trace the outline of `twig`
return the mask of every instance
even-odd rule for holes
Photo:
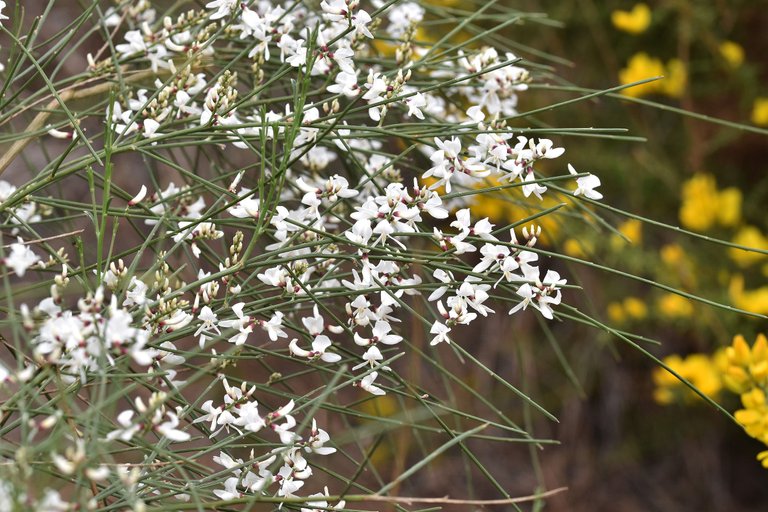
[[[350,501],[359,501],[363,502],[368,501],[413,504],[419,503],[432,504],[452,504],[475,505],[502,505],[528,502],[543,498],[547,498],[565,491],[569,488],[561,487],[548,491],[521,497],[487,500],[475,500],[443,498],[394,497],[377,495],[357,496],[349,496],[345,498]]]
[[[4,245],[3,248],[9,248],[17,243],[24,245],[39,243],[57,239],[66,237],[82,233],[85,230],[80,229],[74,231],[53,236],[26,241],[16,242],[13,244]]]

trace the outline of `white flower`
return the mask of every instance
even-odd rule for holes
[[[238,408],[239,417],[233,423],[237,425],[242,426],[244,430],[251,432],[257,432],[266,426],[266,422],[260,415],[258,409],[258,405],[256,401],[251,401],[241,405]]]
[[[374,385],[373,383],[378,376],[378,372],[374,371],[359,380],[359,387],[370,393],[374,395],[385,395],[386,393],[384,390]]]
[[[179,424],[179,420],[176,414],[169,412],[165,412],[168,420],[156,426],[156,431],[161,435],[171,441],[178,442],[183,442],[190,439],[191,435],[176,428]]]
[[[566,284],[566,280],[560,278],[560,274],[555,271],[549,269],[542,282],[538,278],[538,269],[536,271],[534,283],[525,283],[520,286],[516,292],[523,300],[509,311],[510,315],[521,309],[525,310],[530,303],[547,319],[553,319],[553,313],[552,306],[561,303],[561,294],[560,287]],[[526,276],[528,279],[532,276]]]
[[[213,400],[206,400],[200,408],[207,414],[198,417],[192,422],[193,424],[201,422],[210,421],[210,428],[211,432],[210,437],[216,436],[219,430],[215,430],[219,416],[222,414],[222,407],[213,407]]]
[[[373,38],[372,34],[366,26],[371,23],[372,20],[370,16],[365,10],[360,10],[352,16],[352,25],[355,29],[355,32],[360,35],[363,35],[368,38]]]
[[[262,328],[267,332],[269,337],[271,341],[276,341],[280,337],[288,337],[282,327],[282,319],[284,315],[283,313],[278,311],[271,317],[269,321],[261,321],[259,322]]]
[[[6,2],[1,0],[0,1],[0,21],[4,20],[9,19],[8,17],[2,14],[2,10],[6,7]]]
[[[442,342],[450,343],[450,338],[449,340],[448,333],[452,330],[441,322],[435,321],[432,326],[430,330],[430,334],[435,334],[435,337],[431,340],[430,345],[436,345]]]
[[[587,174],[589,175],[577,178],[577,187],[573,192],[573,196],[583,195],[589,199],[598,200],[603,198],[602,194],[594,190],[596,188],[602,184],[598,177],[591,174]],[[571,175],[576,175],[577,172],[570,163],[568,165],[568,169]]]
[[[123,301],[122,305],[127,307],[135,305],[143,305],[146,301],[146,294],[148,290],[148,286],[142,281],[135,276],[131,276],[131,278],[125,300]]]
[[[213,20],[219,19],[228,16],[231,12],[237,8],[240,3],[240,0],[214,0],[214,1],[207,3],[205,7],[209,9],[217,9],[217,11],[210,15],[210,19]]]
[[[117,418],[117,422],[121,428],[114,430],[107,434],[106,439],[109,440],[119,439],[123,441],[129,441],[141,429],[140,425],[131,423],[135,411],[129,410],[125,410],[120,413]]]
[[[39,261],[40,259],[28,246],[24,244],[22,239],[18,237],[18,242],[10,245],[11,252],[6,257],[3,262],[5,266],[11,268],[20,277],[24,277],[26,270]]]
[[[237,499],[241,497],[241,493],[237,490],[237,486],[239,481],[239,477],[231,477],[226,479],[224,485],[224,489],[222,490],[217,489],[212,492],[222,500],[227,501]]]
[[[367,365],[374,367],[376,366],[378,362],[384,359],[383,355],[377,346],[373,345],[368,348],[365,353],[361,356],[364,362],[352,368],[354,370]],[[389,370],[388,366],[381,369]]]
[[[384,77],[379,73],[371,73],[368,79],[366,86],[368,89],[362,97],[370,103],[374,103],[383,99],[383,94],[387,93],[388,86]]]
[[[412,115],[420,119],[424,120],[424,115],[420,109],[427,105],[426,97],[421,93],[419,92],[412,96],[406,99],[405,102],[409,109],[407,113],[408,117]]]
[[[313,316],[309,317],[304,317],[301,319],[302,323],[311,336],[316,336],[323,332],[325,327],[325,323],[323,317],[319,313],[317,305],[313,306]]]
[[[316,501],[307,501],[306,504],[309,508],[301,507],[300,512],[318,512],[334,510],[344,510],[346,503],[344,500],[339,501],[335,506],[331,506],[326,500],[320,500]],[[329,492],[327,487],[324,487],[324,494],[318,493],[309,495],[308,498],[324,498],[329,496]]]
[[[348,97],[356,97],[361,90],[357,81],[357,71],[353,73],[342,71],[335,76],[335,83],[327,87],[328,92],[336,94],[342,94]]]
[[[533,172],[529,171],[526,175],[524,179],[523,192],[525,197],[529,197],[532,193],[541,200],[542,198],[541,193],[546,193],[547,187],[535,182],[535,177]]]
[[[202,321],[196,332],[195,331],[194,336],[200,336],[199,341],[200,347],[203,347],[207,338],[206,335],[212,331],[217,334],[221,334],[217,324],[217,316],[209,306],[203,306],[197,318]]]
[[[124,56],[128,56],[137,53],[145,53],[147,50],[147,46],[144,40],[144,36],[140,30],[133,30],[126,32],[125,36],[124,36],[126,43],[115,45],[115,50]]]
[[[471,120],[473,124],[481,124],[485,117],[485,115],[482,110],[482,107],[478,105],[473,105],[466,111],[467,115]]]
[[[341,356],[327,351],[332,345],[331,339],[324,335],[319,335],[312,341],[312,350],[308,351],[303,349],[298,346],[298,339],[293,339],[289,344],[289,350],[293,355],[313,360],[318,358],[326,362],[332,363],[341,360]]]
[[[454,279],[452,274],[441,269],[436,269],[433,273],[433,277],[434,277],[445,285],[439,287],[431,293],[427,300],[431,302],[440,299],[447,291],[449,287],[447,285],[451,283]]]
[[[547,159],[552,159],[557,158],[565,152],[565,148],[553,148],[553,141],[549,139],[540,139],[539,143],[534,146],[533,138],[529,142],[530,146],[533,151],[533,158],[536,159],[542,158]]]
[[[307,53],[308,49],[305,45],[305,41],[302,39],[298,39],[296,47],[293,54],[285,61],[293,67],[300,67],[306,65],[307,61]],[[285,35],[282,37],[286,37]]]
[[[312,426],[309,439],[306,442],[305,451],[319,454],[320,455],[329,455],[338,451],[334,448],[330,447],[325,447],[324,444],[330,441],[330,437],[326,431],[317,427],[316,421],[313,417]]]
[[[253,325],[250,316],[244,315],[243,310],[245,304],[241,302],[232,306],[232,311],[236,314],[236,319],[228,320],[223,320],[218,323],[219,327],[228,328],[233,328],[238,329],[239,332],[228,341],[236,345],[240,345],[244,344],[248,336],[253,330]]]
[[[296,426],[296,421],[294,417],[289,414],[285,414],[285,423],[279,424],[273,423],[270,425],[272,429],[279,437],[282,444],[287,445],[292,445],[297,440],[299,436],[291,430]],[[293,400],[289,404],[292,408],[293,404]],[[280,411],[276,411],[273,415],[277,415]]]
[[[502,263],[504,259],[510,255],[510,249],[506,246],[487,243],[480,250],[482,257],[481,261],[473,268],[473,272],[478,273],[484,272],[489,268],[493,269]]]

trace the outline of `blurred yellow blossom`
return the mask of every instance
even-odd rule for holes
[[[630,84],[645,79],[664,75],[664,67],[662,62],[658,59],[650,57],[647,53],[641,52],[631,56],[626,68],[619,71],[619,79],[621,84]],[[639,97],[657,92],[659,88],[658,81],[648,83],[621,90],[621,94],[632,97]]]
[[[616,10],[612,12],[611,17],[612,24],[619,30],[636,35],[646,31],[651,22],[651,11],[647,4],[643,3],[639,3],[634,5],[631,11]]]
[[[674,98],[678,98],[682,96],[687,86],[687,71],[683,62],[678,59],[673,59],[668,62],[665,74],[665,78],[659,82],[660,92]]]
[[[759,229],[753,226],[744,226],[738,230],[733,239],[733,243],[752,248],[768,251],[768,240]],[[746,267],[765,259],[766,254],[733,248],[729,248],[728,253],[731,259],[742,267]]]
[[[619,79],[621,84],[627,84],[662,75],[663,79],[621,90],[622,94],[632,97],[639,97],[654,94],[664,94],[676,98],[681,96],[687,85],[687,71],[684,64],[679,59],[671,59],[665,68],[661,60],[650,56],[646,53],[640,52],[631,57],[626,67],[619,71]]]
[[[660,254],[661,260],[667,265],[673,267],[680,265],[685,261],[685,254],[683,248],[677,244],[668,244],[661,247]]]
[[[637,219],[629,219],[619,226],[619,231],[625,236],[631,240],[633,244],[638,244],[638,245],[642,243],[642,222]]]
[[[672,355],[664,358],[663,361],[669,368],[688,381],[702,393],[711,398],[715,398],[722,389],[721,373],[714,359],[705,354],[690,354],[684,358],[677,355]],[[674,375],[663,368],[658,367],[653,372],[653,380],[656,387],[653,394],[654,399],[658,404],[666,405],[680,400],[690,402],[700,398],[697,394],[692,391]]]
[[[739,274],[731,277],[729,288],[729,295],[733,306],[743,310],[759,314],[768,314],[768,286],[765,286],[751,290],[745,290],[744,285],[744,277]]]
[[[724,226],[734,226],[741,218],[741,206],[742,198],[741,193],[737,188],[731,187],[718,192],[714,176],[708,173],[698,173],[684,183],[682,187],[682,203],[679,213],[680,222],[684,227],[696,231],[705,231],[711,228],[716,222]]]
[[[615,324],[620,324],[626,322],[626,315],[623,307],[620,302],[615,301],[609,303],[606,308],[606,311],[610,320]]]
[[[623,323],[632,320],[642,320],[646,318],[648,312],[647,307],[644,301],[637,297],[630,296],[621,301],[616,301],[609,303],[606,310],[610,320],[616,323]]]
[[[719,50],[721,55],[731,68],[737,68],[744,62],[744,50],[741,45],[729,40],[725,40],[719,46]]]
[[[718,196],[718,211],[717,213],[718,221],[722,226],[729,227],[737,225],[741,219],[741,215],[742,195],[740,190],[734,187],[730,187],[721,191]]]
[[[640,245],[642,242],[642,222],[636,219],[630,219],[618,226],[618,230],[632,245]],[[611,238],[610,243],[611,247],[614,251],[622,248],[627,243],[625,239],[615,233]]]
[[[768,98],[762,97],[755,99],[751,115],[751,120],[755,125],[768,126]]]
[[[698,231],[704,231],[710,228],[715,222],[717,211],[717,192],[714,177],[710,174],[701,173],[684,182],[682,189],[682,204],[679,213],[681,223],[686,228]]]
[[[584,259],[588,258],[589,253],[593,252],[593,245],[591,240],[579,238],[580,239],[570,238],[563,243],[563,250],[566,255],[577,258]]]
[[[370,400],[367,400],[359,404],[359,410],[364,414],[358,418],[363,423],[373,425],[375,418],[385,418],[395,416],[399,411],[399,405],[396,400],[388,395],[378,396]],[[371,460],[380,464],[384,464],[393,459],[394,455],[392,447],[389,443],[379,443],[371,456]]]
[[[657,308],[662,315],[669,318],[689,318],[693,313],[693,306],[689,299],[676,294],[669,293],[662,296],[657,303]]]
[[[647,308],[646,304],[642,299],[635,297],[628,297],[624,299],[623,307],[628,316],[634,319],[639,320],[644,319],[647,315]]]
[[[689,257],[681,246],[677,244],[667,244],[662,247],[660,251],[660,259],[664,264],[680,281],[680,285],[688,289],[692,289],[696,287],[697,280],[696,265]]]

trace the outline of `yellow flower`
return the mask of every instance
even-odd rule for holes
[[[661,60],[650,56],[644,52],[640,52],[631,57],[626,67],[619,72],[620,83],[627,84],[654,77],[663,76],[663,79],[622,90],[622,94],[632,97],[639,97],[654,94],[664,94],[674,98],[681,97],[687,85],[687,71],[684,64],[679,59],[671,59],[665,67]]]
[[[758,228],[751,226],[744,226],[737,232],[732,241],[736,244],[752,248],[763,250],[768,250],[768,238],[765,237]],[[765,259],[766,255],[761,253],[742,250],[734,248],[729,248],[729,254],[730,258],[742,267],[746,267]]]
[[[724,371],[724,379],[728,388],[738,393],[743,393],[756,386],[765,386],[768,382],[768,339],[760,333],[751,349],[742,335],[736,335],[733,340],[732,345],[725,349],[726,365]]]
[[[626,315],[623,308],[622,304],[619,302],[610,302],[607,307],[607,313],[610,320],[614,323],[619,324],[623,323],[626,319]]]
[[[668,62],[664,80],[659,82],[660,90],[662,93],[673,98],[678,98],[682,96],[687,86],[687,71],[684,64],[678,59],[673,59]]]
[[[631,11],[625,11],[617,10],[612,12],[611,17],[612,24],[619,30],[636,35],[646,31],[651,22],[651,9],[644,3],[637,3]]]
[[[741,219],[741,215],[742,195],[740,190],[734,187],[730,187],[721,191],[718,196],[718,207],[717,216],[719,224],[726,227],[731,227],[737,225]]]
[[[710,174],[700,172],[682,184],[682,204],[679,213],[680,221],[684,227],[696,231],[705,231],[713,226],[717,218],[717,209],[718,195],[714,177]]]
[[[640,245],[642,242],[642,221],[635,219],[629,219],[617,227],[619,232],[634,245]],[[626,242],[623,238],[618,235],[612,235],[610,242],[611,247],[614,251],[621,249]]]
[[[677,355],[672,355],[664,358],[663,361],[669,368],[688,381],[707,397],[715,398],[722,389],[721,374],[712,358],[704,354],[692,354],[684,358]],[[692,402],[701,398],[693,392],[675,376],[663,368],[655,368],[652,377],[656,387],[653,395],[656,402],[663,405],[670,404],[677,400]]]
[[[756,125],[768,126],[768,98],[761,97],[755,99],[753,106],[751,117],[752,123]]]
[[[582,259],[588,258],[588,254],[594,249],[590,240],[569,238],[563,243],[563,250],[566,255]]]
[[[735,412],[734,417],[737,422],[743,426],[748,435],[764,442],[768,441],[768,406],[766,406],[766,397],[764,392],[758,388],[754,388],[740,396],[744,408]]]
[[[619,231],[625,236],[632,241],[633,244],[638,244],[638,245],[642,243],[642,221],[635,219],[630,219],[625,222],[619,226]]]
[[[731,187],[718,192],[714,176],[707,173],[698,173],[684,183],[682,187],[682,204],[679,212],[679,216],[682,226],[695,231],[705,231],[711,228],[716,222],[723,226],[729,227],[737,224],[741,218],[741,210],[742,196],[739,189]]]
[[[675,402],[675,390],[681,389],[681,383],[674,375],[663,368],[655,368],[651,376],[656,387],[653,394],[654,399],[658,404],[667,405]],[[670,369],[680,374],[684,364],[682,358],[677,355],[672,355],[664,358],[663,361]]]
[[[737,68],[744,62],[744,50],[741,45],[729,40],[725,40],[719,46],[719,50],[721,55],[731,68]]]
[[[729,288],[729,294],[732,304],[737,308],[759,314],[768,314],[768,286],[764,286],[753,290],[744,290],[744,279],[742,275],[733,275],[730,281]]]
[[[768,469],[768,450],[760,452],[757,456],[757,460],[760,461],[763,467]]]
[[[632,83],[649,78],[664,75],[664,68],[663,64],[659,59],[653,58],[644,52],[640,52],[631,57],[626,68],[619,71],[619,79],[621,84],[627,84]],[[621,94],[632,97],[639,97],[656,93],[659,88],[657,81],[621,90]]]
[[[693,306],[689,300],[681,296],[670,293],[661,297],[656,306],[663,316],[670,318],[689,318],[693,313]]]
[[[661,260],[668,266],[674,267],[682,264],[685,259],[685,254],[683,248],[677,244],[668,244],[661,247],[660,254]]]
[[[647,307],[644,301],[636,297],[626,297],[622,302],[615,301],[608,304],[606,311],[610,320],[615,323],[620,324],[632,320],[644,320],[647,316]]]
[[[626,297],[623,303],[623,307],[628,316],[634,319],[639,320],[646,318],[647,314],[647,307],[644,301],[639,298],[635,297]]]

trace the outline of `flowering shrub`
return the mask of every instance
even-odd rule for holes
[[[562,81],[535,58],[547,57],[502,35],[517,20],[536,27],[541,17],[489,2],[471,10],[460,2],[327,0],[311,3],[217,0],[206,2],[92,1],[65,21],[29,5],[0,3],[4,75],[0,97],[0,124],[7,147],[0,157],[0,266],[4,287],[0,376],[2,445],[0,510],[248,509],[341,510],[348,507],[426,503],[460,506],[541,502],[550,496],[533,449],[549,441],[536,435],[531,413],[555,419],[530,388],[526,324],[537,320],[565,375],[579,387],[581,368],[571,369],[552,330],[579,322],[635,345],[639,338],[582,314],[569,263],[579,263],[660,286],[652,301],[623,286],[606,311],[611,324],[641,330],[650,324],[683,329],[696,316],[699,332],[720,328],[717,306],[729,301],[745,313],[763,313],[754,283],[768,246],[736,187],[718,188],[717,179],[702,172],[683,184],[679,220],[691,237],[728,239],[726,255],[739,271],[716,277],[700,271],[709,254],[697,254],[678,238],[648,252],[641,219],[603,219],[601,179],[581,169],[603,168],[583,142],[603,138],[633,140],[620,129],[553,128],[546,115],[607,91],[561,102],[553,97]],[[745,363],[742,346],[718,355],[669,356],[655,375],[658,403],[716,397]],[[623,99],[659,94],[684,101],[691,92],[687,62],[637,52],[618,77]],[[534,480],[515,486],[535,492],[515,499],[496,443],[530,445]],[[639,3],[630,12],[615,11],[609,19],[624,37],[641,37],[661,24],[649,7]],[[763,439],[764,389],[742,383],[744,411],[735,416],[753,437]],[[734,73],[745,59],[737,43],[724,39],[714,50]],[[452,480],[423,476],[438,465],[455,472]],[[502,349],[494,362],[486,350],[488,331]],[[490,395],[479,374],[513,398]],[[589,302],[607,287],[587,280]],[[663,74],[669,78],[635,87],[622,87]],[[464,499],[494,492],[500,500]],[[712,299],[697,298],[713,289],[723,292]],[[757,99],[752,120],[762,124]]]
[[[397,359],[442,352],[480,363],[456,341],[474,324],[497,314],[537,314],[550,321],[558,315],[567,281],[540,256],[538,212],[501,227],[472,211],[473,197],[497,193],[534,206],[550,193],[600,200],[600,179],[563,162],[564,147],[519,123],[518,98],[537,79],[515,54],[474,41],[456,44],[448,35],[428,45],[415,37],[422,24],[451,17],[427,4],[325,0],[315,7],[299,3],[210,1],[203,10],[182,2],[166,13],[144,0],[105,9],[93,1],[54,49],[89,43],[104,34],[87,57],[87,68],[67,76],[43,47],[27,46],[38,26],[18,18],[3,26],[9,56],[1,115],[13,144],[0,162],[0,171],[11,171],[0,184],[7,346],[12,353],[0,367],[3,388],[2,427],[12,445],[2,451],[9,468],[0,488],[0,509],[31,506],[40,510],[177,508],[184,502],[197,509],[260,501],[302,510],[343,509],[346,501],[383,500],[390,489],[452,445],[474,437],[491,423],[520,440],[531,438],[508,418],[458,420],[465,413],[442,404],[402,375]],[[371,494],[357,482],[358,469],[322,461],[342,455],[355,459],[338,439],[350,414],[349,402],[390,394],[436,415],[439,426],[412,426],[451,435],[423,461]],[[18,165],[30,141],[46,149],[47,161],[25,178]],[[16,126],[29,110],[39,111],[23,130]],[[454,428],[439,419],[444,414],[457,415]],[[419,331],[428,333],[428,348],[418,345]],[[36,92],[27,87],[29,79],[43,84]],[[469,17],[455,28],[476,27]],[[81,28],[89,33],[79,42],[73,37]]]

